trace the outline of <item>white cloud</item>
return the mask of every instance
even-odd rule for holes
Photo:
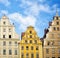
[[[8,11],[6,10],[1,10],[0,13],[3,14],[7,15],[8,13]]]
[[[36,0],[35,0],[33,2],[29,0],[23,0],[21,1],[20,7],[24,8],[24,14],[26,14],[26,15],[33,15],[33,16],[38,16],[41,11],[47,12],[45,12],[50,14],[53,13],[56,9],[55,8],[57,6],[56,4],[50,7],[48,4],[43,4],[41,3],[41,4],[40,3],[38,4],[38,2],[36,2]],[[37,0],[37,1],[43,1],[43,0]],[[45,1],[45,0],[44,1]]]
[[[27,16],[25,17],[18,13],[11,13],[13,14],[9,14],[9,18],[13,20],[17,23],[19,23],[20,26],[18,27],[22,30],[25,30],[27,26],[31,25],[34,26],[35,26],[36,22],[36,19],[32,16]]]
[[[6,6],[10,5],[10,4],[9,0],[0,0],[0,3],[4,4]]]

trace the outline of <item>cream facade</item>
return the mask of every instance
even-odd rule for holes
[[[44,38],[44,45],[43,49],[44,55],[43,53],[44,57],[45,58],[60,58],[60,17],[56,14],[57,15],[53,17],[53,21],[51,22],[49,27],[48,30],[49,30],[46,35],[46,38]]]
[[[18,58],[18,47],[19,35],[15,32],[15,28],[13,24],[11,24],[8,17],[4,15],[0,20],[0,58]]]
[[[19,43],[19,49],[20,53],[19,54],[19,58],[42,58],[43,57],[42,54],[42,43],[35,30],[34,27],[30,26],[29,26],[25,32],[23,32],[21,37],[22,37],[20,42]]]

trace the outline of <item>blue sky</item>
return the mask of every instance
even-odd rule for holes
[[[35,30],[36,30],[39,37],[43,37],[44,33],[44,29],[49,27],[48,26],[49,21],[52,21],[53,20],[53,16],[57,15],[56,14],[56,9],[57,7],[58,13],[60,16],[59,12],[60,14],[60,0],[0,0],[0,18],[4,15],[2,14],[6,14],[6,16],[8,16],[10,21],[12,22],[10,23],[14,23],[16,30],[17,33],[21,35],[21,32],[24,32],[26,30],[27,26],[31,25],[34,26]]]

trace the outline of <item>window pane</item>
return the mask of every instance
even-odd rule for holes
[[[34,58],[34,54],[32,52],[31,57],[32,58]]]
[[[12,50],[9,50],[9,55],[12,55]]]
[[[46,49],[46,54],[49,54],[49,49]]]
[[[24,46],[23,47],[22,45],[21,50],[24,50]]]
[[[39,54],[37,52],[36,54],[36,58],[39,58]]]
[[[6,55],[6,50],[4,49],[3,51],[3,55]]]
[[[30,47],[26,46],[26,50],[30,49],[28,48]]]
[[[11,35],[9,35],[9,38],[11,38]]]
[[[17,55],[17,50],[15,50],[15,55]]]
[[[5,35],[3,35],[3,38],[5,38]]]
[[[3,42],[3,46],[6,46],[6,42],[4,40]]]

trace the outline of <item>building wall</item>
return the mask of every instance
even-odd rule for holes
[[[0,58],[18,58],[18,47],[19,35],[15,32],[15,28],[13,24],[11,24],[8,17],[4,15],[1,19],[0,22]],[[9,50],[12,50],[10,51],[11,55],[9,54]],[[16,55],[14,54],[17,53]]]
[[[26,31],[27,32],[23,32],[22,35],[22,39],[19,44],[20,56],[20,58],[42,58],[42,42],[41,42],[39,37],[38,37],[36,32],[32,26],[29,26]],[[32,54],[33,54],[33,55],[32,56]],[[36,55],[37,55],[37,56],[36,57]]]
[[[48,30],[50,31],[46,34],[46,38],[44,40],[44,48],[43,46],[44,52],[44,58],[60,58],[60,17],[59,16],[55,16],[53,19],[51,26],[49,26]]]

